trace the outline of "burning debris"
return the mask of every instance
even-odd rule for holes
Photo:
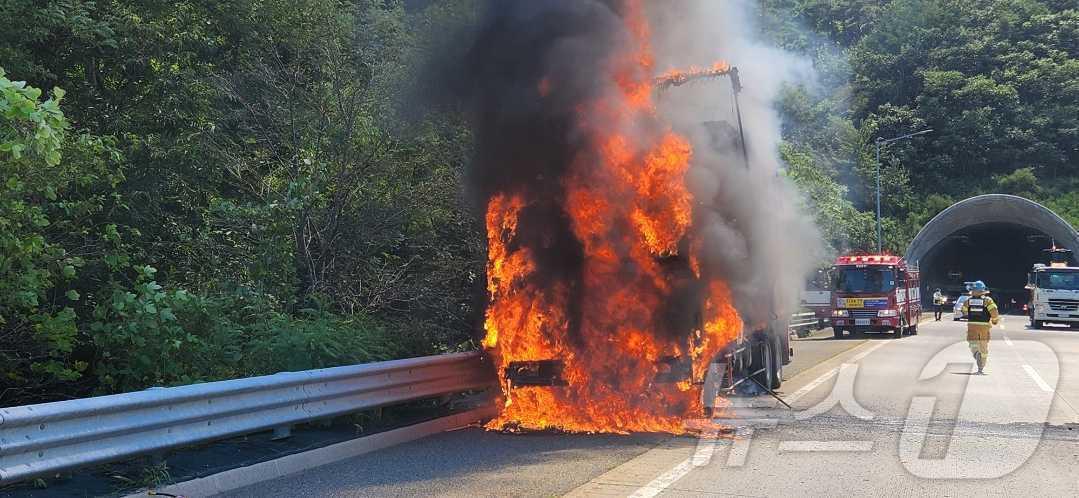
[[[712,68],[707,69],[692,67],[687,70],[671,70],[655,78],[655,86],[660,90],[683,85],[695,81],[711,78],[716,78],[726,76],[731,76],[737,91],[740,91],[740,82],[737,76],[737,70],[724,61],[719,61],[714,64]]]

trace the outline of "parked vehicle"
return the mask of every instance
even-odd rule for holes
[[[1036,264],[1028,275],[1028,284],[1026,288],[1030,291],[1029,312],[1031,329],[1041,329],[1046,322],[1064,324],[1074,327],[1079,326],[1079,267],[1067,266],[1071,251],[1054,247],[1047,251],[1050,255],[1050,265]]]

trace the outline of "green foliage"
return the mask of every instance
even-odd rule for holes
[[[875,220],[871,214],[858,212],[847,198],[847,187],[843,185],[835,178],[827,174],[826,161],[822,161],[806,150],[798,150],[789,144],[782,144],[781,149],[781,156],[787,166],[786,174],[806,196],[808,203],[808,211],[814,214],[817,225],[821,230],[825,241],[835,250],[841,252],[875,245]]]
[[[90,326],[93,342],[101,358],[95,369],[104,390],[114,392],[135,390],[150,386],[166,386],[390,359],[410,353],[407,344],[389,335],[376,323],[360,315],[345,318],[318,309],[305,309],[295,316],[275,311],[276,306],[264,297],[241,289],[214,297],[194,295],[182,290],[165,289],[154,280],[155,268],[137,267],[139,275],[133,287],[115,286],[110,298],[94,308],[94,321]]]
[[[20,396],[79,379],[89,362],[71,356],[78,345],[78,325],[82,294],[78,291],[94,278],[93,267],[109,254],[91,228],[112,205],[112,199],[94,190],[114,186],[123,177],[116,165],[118,156],[108,141],[83,134],[73,136],[59,104],[64,92],[57,88],[43,103],[41,91],[22,82],[9,80],[0,69],[0,178],[6,179],[0,186],[0,376],[10,388],[0,392],[0,400],[5,396]]]
[[[1075,224],[1073,190],[1079,158],[1079,46],[1069,40],[1079,39],[1079,12],[1072,1],[1045,0],[763,0],[761,12],[764,26],[779,44],[812,57],[821,72],[824,90],[789,89],[780,101],[785,139],[813,158],[823,174],[850,188],[844,194],[855,209],[823,229],[839,250],[842,238],[830,232],[856,229],[855,219],[875,209],[876,160],[873,155],[873,141],[931,128],[932,134],[890,144],[881,153],[881,176],[886,248],[901,253],[911,238],[940,209],[942,200],[956,201],[983,193],[1004,192],[1044,202]],[[849,74],[835,60],[849,61]]]
[[[1009,174],[997,176],[995,179],[997,186],[997,190],[1001,193],[1011,194],[1032,199],[1039,199],[1041,196],[1042,188],[1034,172],[1033,168],[1019,168]]]
[[[0,129],[0,169],[7,184],[0,186],[0,229],[0,373],[13,388],[0,391],[0,404],[15,404],[55,398],[375,360],[466,347],[478,313],[472,306],[473,291],[482,283],[483,238],[460,194],[470,138],[459,115],[427,113],[420,121],[400,112],[432,51],[444,49],[431,39],[443,24],[467,22],[474,14],[463,0],[407,10],[402,1],[366,0],[345,3],[328,0],[145,3],[120,0],[37,2],[12,0],[0,3],[4,19],[21,19],[0,34],[0,61],[34,84],[4,81]],[[62,87],[47,98],[32,87]]]

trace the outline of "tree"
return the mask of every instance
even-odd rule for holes
[[[0,376],[8,387],[0,392],[0,401],[34,399],[51,389],[64,393],[63,385],[79,379],[90,363],[73,355],[79,340],[78,320],[87,299],[92,300],[101,269],[109,259],[119,258],[116,226],[106,223],[108,211],[117,208],[116,198],[111,195],[123,177],[118,165],[119,156],[108,140],[73,132],[59,105],[66,92],[56,87],[44,102],[41,91],[23,82],[9,80],[0,68],[0,177],[5,181],[0,186]]]
[[[995,179],[999,192],[1014,195],[1031,199],[1036,199],[1040,198],[1042,189],[1032,167],[1018,169],[1009,174],[996,177]]]

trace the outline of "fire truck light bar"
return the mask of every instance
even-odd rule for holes
[[[863,256],[841,256],[837,258],[837,264],[900,264],[901,258],[897,256],[883,255],[865,255]]]

